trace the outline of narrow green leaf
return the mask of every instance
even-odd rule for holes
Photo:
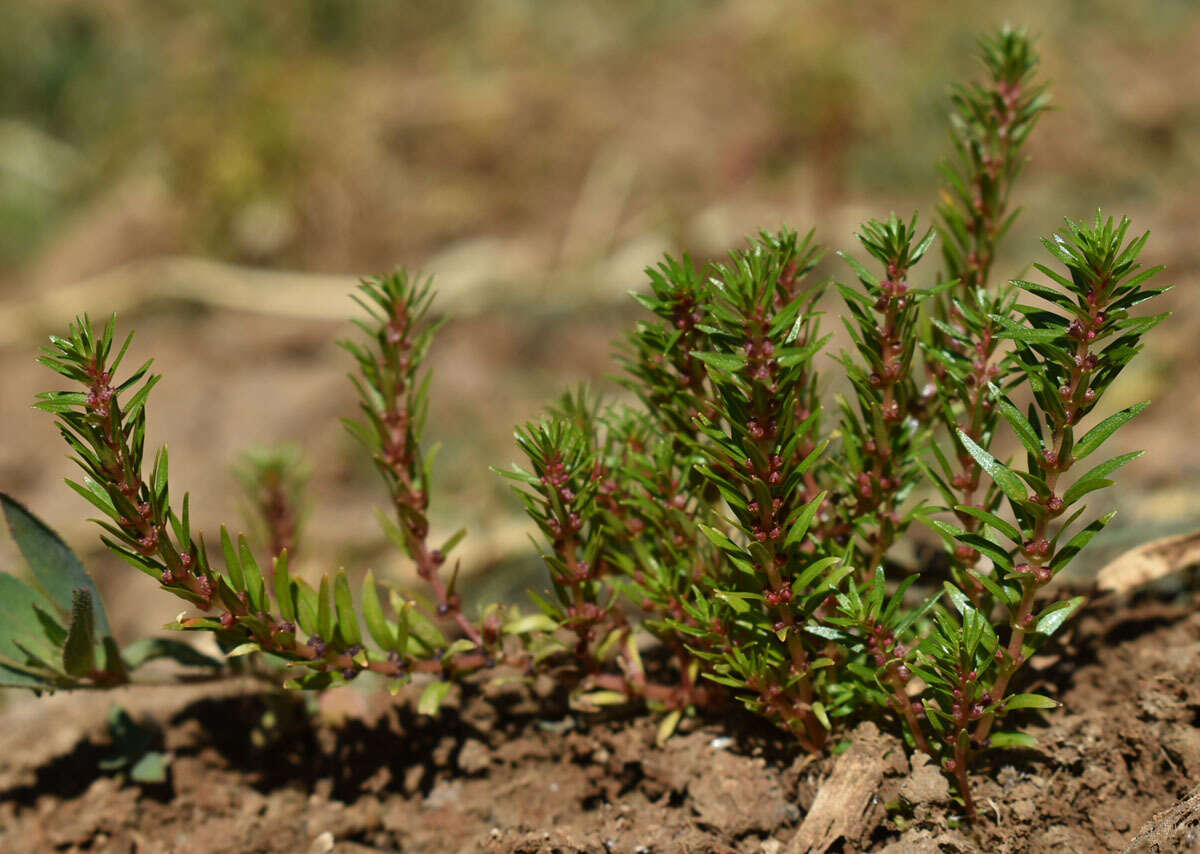
[[[1028,493],[1021,478],[994,458],[985,450],[978,445],[962,430],[958,430],[957,434],[964,447],[984,471],[988,473],[1007,497],[1014,502],[1025,501],[1028,497]]]
[[[334,589],[337,617],[337,631],[347,646],[361,645],[361,633],[358,623],[348,579],[344,570],[339,570],[335,578]]]
[[[810,526],[812,521],[825,498],[826,492],[822,491],[812,500],[803,506],[792,523],[784,542],[784,546],[792,546],[802,541]]]
[[[994,732],[990,735],[988,743],[990,747],[1001,748],[1021,747],[1022,748],[1031,748],[1036,746],[1037,742],[1036,738],[1029,734],[1017,732]]]
[[[1098,448],[1111,434],[1128,421],[1140,413],[1148,406],[1148,402],[1142,402],[1112,415],[1102,421],[1090,430],[1076,442],[1073,453],[1073,459],[1078,460],[1083,459]]]
[[[235,647],[226,654],[228,658],[240,657],[261,651],[261,646],[255,642],[245,642]]]
[[[295,603],[291,594],[291,577],[289,571],[288,551],[284,548],[273,562],[273,585],[276,601],[283,619],[289,621],[296,621],[296,610]]]
[[[384,615],[378,593],[376,582],[372,571],[368,570],[364,577],[361,592],[363,615],[368,631],[376,643],[385,651],[401,651],[396,642],[396,638]]]
[[[532,614],[515,619],[504,624],[502,628],[503,635],[522,635],[537,631],[550,633],[556,631],[559,623],[545,614]]]
[[[995,401],[1001,413],[1009,423],[1024,447],[1037,459],[1041,460],[1044,450],[1042,443],[1033,427],[1025,416],[993,385],[988,385],[995,397]]]
[[[1020,543],[1024,540],[1018,529],[1007,521],[994,514],[977,507],[958,504],[953,507],[956,512],[960,512],[978,519],[990,527],[1002,534],[1015,543]]]
[[[327,642],[332,641],[334,626],[334,610],[332,600],[331,587],[328,574],[323,574],[319,588],[317,618],[318,635]]]
[[[227,572],[231,586],[235,593],[241,593],[246,591],[246,583],[244,574],[232,540],[226,526],[221,527],[221,543]]]
[[[441,705],[451,690],[451,683],[442,681],[435,681],[428,685],[418,701],[417,710],[419,714],[433,716],[437,714]]]
[[[1029,708],[1044,709],[1058,708],[1060,704],[1051,698],[1042,695],[1029,693],[1012,695],[1005,700],[1003,708],[1007,711]]]
[[[1044,635],[1048,637],[1052,635],[1081,608],[1085,601],[1085,597],[1080,596],[1069,600],[1051,605],[1039,616],[1036,628],[1037,633]]]
[[[129,770],[129,776],[132,781],[140,783],[153,784],[164,782],[167,778],[166,768],[169,763],[169,757],[158,751],[149,751],[140,757]]]
[[[656,735],[656,744],[660,747],[666,743],[674,733],[681,719],[683,713],[681,709],[675,709],[666,715],[660,723]]]
[[[303,579],[293,577],[292,582],[292,597],[295,602],[296,618],[302,630],[310,636],[319,634],[319,624],[318,620],[319,600],[318,593]]]
[[[619,691],[613,690],[599,690],[578,695],[578,699],[585,704],[599,707],[621,705],[629,702],[630,698],[625,694]]]
[[[238,542],[238,553],[245,578],[246,590],[252,606],[255,611],[265,611],[269,609],[266,588],[261,571],[245,536],[239,533]]]
[[[691,355],[704,363],[719,372],[733,374],[745,367],[746,359],[744,355],[713,352],[692,351]]]

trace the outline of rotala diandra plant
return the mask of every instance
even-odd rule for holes
[[[1128,220],[1070,221],[1042,242],[1050,256],[1034,266],[1042,281],[991,282],[997,247],[1017,214],[1008,204],[1027,138],[1047,103],[1030,40],[1009,28],[982,42],[985,81],[955,90],[952,135],[957,159],[947,165],[937,222],[923,231],[916,217],[867,221],[857,234],[864,254],[839,253],[853,274],[849,283],[816,280],[823,253],[810,234],[763,233],[720,262],[667,259],[649,272],[649,290],[636,297],[649,314],[619,346],[624,383],[637,402],[606,402],[585,390],[571,393],[515,433],[527,466],[507,471],[539,533],[550,584],[531,614],[500,604],[466,613],[452,551],[463,533],[430,543],[433,460],[423,441],[429,374],[422,369],[437,328],[429,281],[401,272],[367,281],[358,291],[363,338],[343,343],[355,362],[361,414],[346,426],[372,456],[391,498],[383,526],[426,584],[427,597],[364,576],[356,596],[344,570],[311,583],[292,571],[280,536],[261,567],[246,539],[221,530],[215,558],[189,520],[188,498],[172,501],[166,448],[148,458],[144,446],[150,363],[119,377],[129,340],[117,349],[113,322],[98,331],[84,318],[47,348],[41,361],[78,388],[41,395],[85,475],[71,486],[100,511],[105,544],[189,605],[172,627],[213,632],[230,659],[250,655],[290,688],[322,688],[371,671],[399,685],[417,676],[427,683],[418,708],[433,713],[456,679],[482,669],[551,674],[567,685],[579,710],[640,702],[661,715],[660,737],[668,738],[683,716],[739,701],[791,733],[803,750],[822,751],[852,722],[868,717],[891,723],[913,749],[928,753],[955,781],[966,815],[975,817],[967,769],[984,750],[1031,743],[1014,712],[1055,707],[1050,697],[1021,692],[1021,668],[1084,603],[1056,595],[1052,582],[1112,516],[1088,517],[1083,501],[1137,452],[1093,464],[1089,459],[1144,403],[1097,420],[1092,414],[1160,316],[1135,315],[1134,307],[1163,291],[1137,262],[1147,236],[1132,236]],[[36,650],[9,631],[0,664],[25,688],[88,687],[129,680],[130,664],[89,611],[95,590],[85,589],[70,618],[70,584],[36,602],[47,630]],[[929,526],[946,542],[950,574],[900,562],[894,549],[914,524]],[[847,349],[831,356],[822,322],[830,296],[841,297]],[[933,246],[941,245],[942,270],[929,268]],[[830,386],[842,388],[830,415],[826,407]],[[643,656],[649,638],[663,654]]]

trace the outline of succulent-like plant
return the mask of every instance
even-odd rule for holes
[[[380,584],[369,572],[355,598],[344,570],[313,585],[290,571],[284,547],[264,573],[246,541],[221,530],[221,567],[189,523],[188,499],[171,503],[166,449],[145,464],[146,397],[156,381],[147,364],[121,380],[111,321],[99,332],[84,318],[48,347],[42,362],[83,389],[45,393],[38,405],[54,414],[85,475],[73,488],[102,512],[105,544],[192,607],[173,627],[215,632],[227,655],[269,654],[291,687],[322,688],[369,670],[402,684],[417,672],[430,679],[418,708],[433,713],[457,676],[492,666],[549,672],[567,684],[581,709],[640,701],[663,715],[660,737],[668,738],[684,714],[738,700],[792,733],[805,750],[822,751],[847,719],[889,717],[914,749],[929,753],[956,780],[967,816],[976,814],[966,769],[979,751],[1027,742],[1014,711],[1055,707],[1053,698],[1020,692],[1020,668],[1084,603],[1047,587],[1111,517],[1085,518],[1083,500],[1137,453],[1113,457],[1076,476],[1077,468],[1145,404],[1091,422],[1105,393],[1162,316],[1135,316],[1134,307],[1162,292],[1137,262],[1147,236],[1130,237],[1128,220],[1071,221],[1043,242],[1058,266],[1034,264],[1045,280],[989,284],[997,245],[1012,223],[1009,194],[1023,163],[1023,144],[1046,103],[1030,41],[1007,28],[981,44],[988,80],[956,91],[953,136],[959,160],[947,168],[937,227],[921,231],[916,217],[868,221],[858,234],[868,262],[843,253],[857,283],[834,283],[845,307],[850,349],[828,359],[820,309],[827,286],[811,278],[823,255],[810,234],[763,233],[719,263],[667,259],[649,272],[649,292],[636,298],[650,312],[622,345],[621,360],[639,405],[606,404],[581,389],[516,431],[527,466],[507,471],[539,533],[550,586],[532,614],[494,604],[477,616],[463,612],[457,562],[446,572],[461,533],[436,546],[428,541],[433,458],[422,445],[429,377],[421,371],[435,331],[430,283],[401,272],[365,282],[358,293],[366,341],[343,343],[355,360],[362,418],[346,426],[370,453],[388,489],[393,515],[380,517],[389,536],[412,560],[430,598]],[[894,547],[916,521],[931,527],[946,541],[952,571],[947,579],[895,561]],[[82,666],[83,646],[40,674],[42,688],[102,682],[109,666]],[[55,633],[74,651],[89,612],[86,592],[74,595],[76,618]],[[62,609],[81,580],[54,567],[45,583]],[[830,364],[847,386],[833,419],[824,414]],[[5,616],[12,624],[49,611],[31,600]],[[944,270],[918,267],[940,235]],[[47,656],[17,662],[0,646],[18,672],[31,674]],[[666,653],[652,662],[641,654],[648,638]]]

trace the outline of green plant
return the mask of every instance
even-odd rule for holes
[[[1140,318],[1130,311],[1164,289],[1144,287],[1157,271],[1137,265],[1146,237],[1129,238],[1129,221],[1072,222],[1043,242],[1059,266],[1034,265],[1047,281],[988,284],[997,244],[1012,222],[1007,199],[1023,160],[1022,145],[1046,103],[1029,40],[1006,29],[982,44],[988,81],[956,92],[954,138],[960,161],[948,168],[939,224],[922,234],[915,217],[866,222],[858,236],[872,266],[843,253],[856,281],[833,288],[845,304],[850,349],[835,358],[848,385],[833,420],[824,415],[822,303],[827,287],[810,279],[823,255],[810,236],[765,232],[723,261],[704,265],[668,258],[649,273],[649,293],[636,297],[650,314],[623,343],[621,359],[641,406],[606,404],[582,391],[566,395],[543,417],[516,431],[528,467],[507,471],[539,532],[551,587],[532,615],[493,604],[475,619],[463,612],[457,563],[446,571],[461,532],[435,548],[427,539],[433,455],[423,445],[428,379],[421,369],[438,323],[430,319],[431,285],[401,272],[365,282],[359,292],[365,341],[344,343],[355,360],[362,418],[346,426],[370,453],[387,486],[394,515],[380,517],[390,538],[411,558],[432,595],[427,601],[366,576],[356,598],[343,570],[313,586],[290,571],[284,549],[264,573],[246,541],[221,532],[222,567],[190,527],[187,496],[172,504],[165,448],[145,466],[146,397],[157,379],[145,364],[121,381],[115,377],[129,340],[114,354],[114,323],[97,332],[85,317],[46,350],[42,362],[83,389],[42,394],[86,476],[72,487],[102,512],[105,544],[196,610],[173,627],[214,632],[229,656],[264,654],[291,687],[320,688],[372,671],[401,684],[418,672],[430,678],[418,708],[433,713],[458,676],[492,666],[553,673],[583,709],[640,701],[663,715],[660,736],[668,738],[684,714],[737,700],[789,730],[806,750],[822,751],[847,719],[890,717],[912,747],[932,755],[957,782],[967,816],[976,815],[966,768],[983,749],[1029,743],[1011,713],[1056,706],[1054,699],[1018,691],[1021,666],[1084,604],[1081,598],[1057,600],[1047,586],[1112,517],[1084,520],[1082,500],[1136,453],[1114,457],[1073,478],[1074,469],[1143,406],[1130,407],[1083,430],[1084,423],[1161,315]],[[950,579],[931,584],[891,560],[893,547],[915,521],[929,525],[945,539],[953,563]],[[940,234],[945,270],[932,275],[916,271]],[[666,663],[642,657],[643,638],[652,636],[667,654]],[[1006,457],[1009,438],[1024,452],[1023,460]]]
[[[133,674],[144,664],[159,659],[171,659],[181,666],[201,669],[200,675],[188,679],[222,677],[227,669],[222,662],[199,652],[183,642],[163,638],[143,638],[119,648],[110,628],[102,596],[74,553],[48,526],[11,497],[0,492],[0,505],[10,532],[32,574],[31,583],[5,572],[0,572],[0,687],[26,688],[37,692],[58,690],[114,687],[136,681]]]
[[[247,516],[251,527],[259,529],[258,538],[264,544],[268,557],[275,558],[285,551],[294,556],[303,519],[305,488],[311,473],[299,446],[288,442],[251,449],[242,454],[234,470],[234,474],[244,490],[248,504]]]

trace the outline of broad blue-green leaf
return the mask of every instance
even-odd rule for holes
[[[112,635],[98,590],[76,556],[55,532],[18,502],[6,494],[0,493],[0,503],[13,538],[38,582],[65,615],[70,613],[73,606],[73,594],[76,589],[87,589],[91,595],[92,609],[96,634],[100,637]]]
[[[41,593],[18,579],[6,573],[0,573],[0,656],[18,664],[26,663],[26,649],[48,664],[56,666],[60,655],[59,646],[48,636],[46,620],[54,624],[50,631],[58,638],[65,638],[65,629],[56,624],[55,608]]]
[[[20,688],[38,691],[52,691],[56,686],[49,674],[43,677],[31,672],[26,671],[0,663],[0,688]]]

